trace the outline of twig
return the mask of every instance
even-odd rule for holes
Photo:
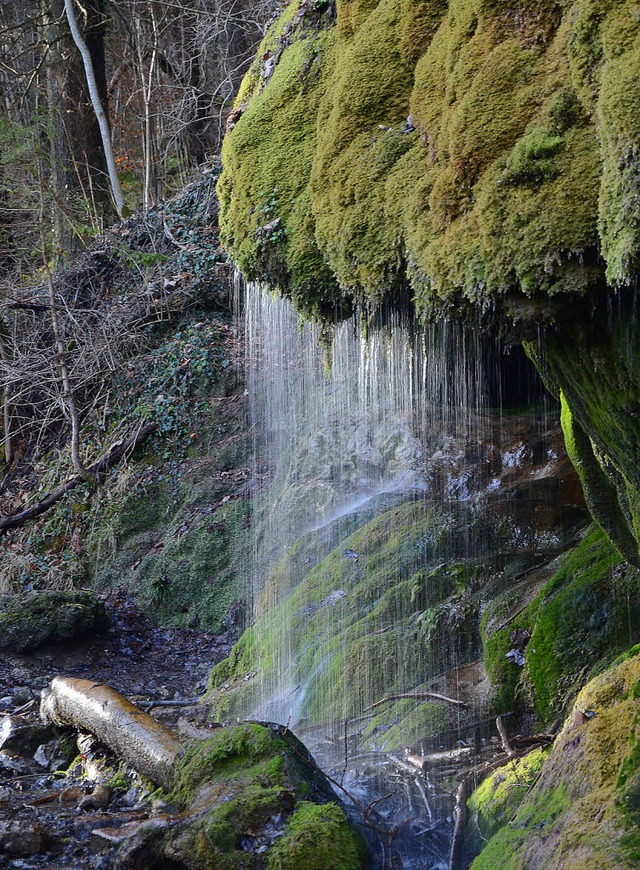
[[[505,726],[502,720],[502,716],[496,716],[496,725],[501,741],[502,746],[506,754],[510,757],[514,756],[515,752],[509,741]]]
[[[391,852],[392,842],[398,828],[398,824],[389,830],[379,825],[371,819],[371,814],[377,804],[393,795],[395,791],[388,794],[372,802],[365,807],[341,784],[317,765],[311,757],[303,754],[298,749],[286,736],[288,729],[284,728],[279,732],[291,750],[314,770],[323,775],[331,784],[342,792],[362,816],[363,823],[375,833],[379,840],[383,853],[383,869],[392,868],[393,864]]]
[[[183,707],[194,706],[199,703],[199,699],[191,699],[189,700],[164,700],[142,701],[132,701],[140,708],[147,710],[157,707]]]
[[[405,699],[413,699],[422,700],[426,699],[437,700],[467,709],[469,705],[462,701],[434,692],[417,692],[415,693],[403,693],[389,696],[363,709],[363,714],[382,705],[393,701]]]

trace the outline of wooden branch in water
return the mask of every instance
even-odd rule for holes
[[[504,752],[510,757],[514,756],[515,752],[509,741],[505,726],[502,720],[502,716],[496,716],[496,725]]]
[[[549,745],[549,735],[542,735],[538,741],[520,750],[511,749],[511,754],[505,752],[493,760],[484,763],[474,768],[461,780],[456,793],[456,803],[454,811],[454,828],[451,845],[448,870],[461,870],[465,866],[463,862],[464,854],[464,837],[467,813],[467,802],[473,789],[479,786],[489,774],[511,762],[526,756],[534,749]]]
[[[21,509],[0,519],[0,534],[9,529],[17,528],[26,522],[43,514],[64,495],[84,482],[86,478],[78,474],[72,477],[59,487],[48,494],[35,505]],[[156,423],[149,423],[142,427],[128,438],[113,445],[107,454],[88,467],[87,470],[95,480],[102,475],[145,440],[156,428]]]
[[[195,706],[199,703],[199,699],[172,700],[133,701],[134,704],[142,709],[148,710],[157,707],[188,707]]]
[[[437,700],[467,709],[469,705],[462,701],[434,692],[417,692],[413,693],[404,693],[392,695],[378,701],[364,709],[363,714],[382,705],[398,700],[408,699],[425,700]]]
[[[449,861],[449,870],[458,870],[462,865],[464,837],[467,815],[467,802],[471,792],[472,780],[470,776],[466,776],[459,784],[456,794],[456,801],[453,814],[454,824]]]
[[[137,771],[166,788],[171,787],[174,766],[183,748],[174,734],[109,686],[82,679],[56,677],[42,696],[40,712],[42,720],[57,725],[68,725],[81,729],[87,729]]]

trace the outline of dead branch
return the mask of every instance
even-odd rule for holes
[[[146,710],[152,709],[158,707],[189,707],[197,705],[200,699],[196,698],[195,699],[183,700],[162,700],[140,701],[137,700],[133,702],[139,707]]]
[[[314,770],[322,775],[336,788],[343,793],[361,815],[364,824],[372,830],[377,836],[383,852],[383,870],[389,870],[394,866],[392,852],[392,843],[401,823],[390,829],[376,823],[372,817],[376,805],[392,796],[396,792],[391,792],[364,806],[358,801],[356,797],[339,782],[324,770],[310,757],[303,754],[287,737],[289,730],[286,726],[279,733],[293,752]]]
[[[85,482],[85,478],[78,474],[69,479],[59,487],[48,494],[36,504],[8,515],[0,519],[0,535],[7,530],[19,527],[26,522],[43,514],[65,494]],[[107,471],[124,457],[130,453],[155,431],[156,423],[149,423],[139,429],[128,438],[115,444],[110,448],[109,452],[91,465],[87,469],[95,480],[99,480]]]
[[[510,757],[514,757],[515,751],[509,741],[505,726],[502,720],[502,716],[496,716],[496,725],[504,752]]]
[[[413,693],[404,693],[392,695],[378,701],[364,709],[363,714],[380,706],[393,701],[406,699],[429,700],[437,700],[467,709],[469,705],[462,701],[434,692],[417,692]]]

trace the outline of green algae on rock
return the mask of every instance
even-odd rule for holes
[[[498,708],[503,711],[522,705],[525,697],[532,706],[540,725],[545,728],[566,708],[588,675],[625,648],[638,631],[638,616],[640,612],[640,572],[624,563],[616,549],[601,530],[593,527],[578,545],[559,558],[546,578],[542,577],[535,593],[525,607],[519,606],[515,618],[501,618],[501,596],[488,605],[482,622],[484,654],[487,670],[497,694]],[[512,645],[510,637],[515,628],[530,632],[525,655],[525,665],[521,671],[505,658]]]
[[[640,25],[629,4],[596,2],[513,4],[475,0],[350,2],[337,2],[336,19],[314,17],[306,6],[292,1],[269,32],[237,100],[246,110],[224,143],[224,170],[220,183],[223,238],[246,275],[276,283],[305,311],[332,313],[345,299],[377,301],[408,275],[420,315],[471,302],[487,307],[515,294],[531,300],[586,293],[607,281],[616,286],[630,283],[636,275],[640,242],[640,210],[633,192],[637,186],[640,110],[636,94]]]

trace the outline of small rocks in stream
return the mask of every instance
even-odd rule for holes
[[[69,803],[67,804],[77,803],[82,798],[83,794],[82,788],[79,786],[69,786],[61,791],[59,798],[61,803]]]
[[[161,842],[171,808],[160,802],[152,809],[149,788],[131,771],[121,770],[119,761],[90,735],[78,735],[74,729],[43,727],[38,714],[38,695],[58,675],[84,674],[93,681],[110,684],[129,697],[138,693],[140,701],[178,699],[178,707],[158,707],[158,719],[167,711],[176,723],[183,716],[197,728],[205,724],[206,713],[197,707],[184,707],[184,700],[199,696],[193,686],[205,689],[211,667],[228,654],[234,635],[230,628],[220,636],[157,627],[140,611],[124,587],[103,598],[109,617],[108,630],[62,644],[51,642],[16,653],[16,648],[0,642],[0,870],[110,870],[135,866],[126,862],[126,854],[137,855],[144,862],[153,853],[154,841]],[[110,789],[104,783],[119,782],[123,787]],[[124,849],[122,862],[116,855],[117,849]]]
[[[78,805],[80,810],[100,809],[104,809],[111,803],[112,797],[112,790],[103,784],[98,784],[90,794],[82,798]]]
[[[51,851],[58,845],[57,839],[50,834],[39,825],[14,821],[0,823],[0,851],[12,857],[26,857]]]
[[[29,767],[26,761],[19,757],[10,755],[7,751],[1,750],[0,753],[0,772],[4,771],[14,773],[20,775],[24,775],[28,773]]]
[[[0,727],[0,748],[5,751],[24,756],[30,756],[43,744],[55,737],[56,732],[53,728],[28,720],[20,715],[8,715],[3,717]]]

